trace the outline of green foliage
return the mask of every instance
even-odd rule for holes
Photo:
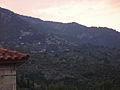
[[[95,90],[114,90],[114,85],[112,81],[103,81],[105,82],[97,83],[95,84],[94,87]]]
[[[58,82],[58,83],[48,85],[48,86],[47,90],[78,90],[77,87],[76,87],[72,85],[66,85],[62,82]]]
[[[66,83],[64,80],[60,81],[62,80],[52,81],[50,83],[46,83],[43,81],[42,83],[38,83],[27,80],[30,82],[33,82],[31,83],[26,83],[26,80],[25,79],[21,79],[22,83],[18,83],[18,87],[17,85],[18,90],[120,90],[120,87],[114,83],[113,82],[113,81],[108,80],[100,82],[98,82],[94,84],[90,84],[89,82],[85,81],[77,82],[76,84],[71,82],[72,83]]]
[[[17,84],[18,90],[43,90],[120,90],[120,66],[119,68],[120,62],[120,50],[115,49],[103,48],[81,48],[80,50],[76,50],[72,49],[68,51],[60,52],[56,52],[52,53],[48,52],[29,52],[29,54],[31,57],[28,63],[25,64],[18,68]],[[24,52],[27,52],[25,49]]]

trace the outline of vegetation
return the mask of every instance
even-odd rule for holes
[[[29,62],[23,65],[18,68],[17,85],[18,90],[120,90],[120,66],[119,68],[120,62],[120,50],[118,49],[112,49],[104,47],[90,48],[89,48],[85,47],[87,48],[76,49],[78,50],[72,49],[67,51],[61,52],[42,52],[36,51],[29,52],[29,53],[31,57]],[[28,51],[24,49],[24,53]]]
[[[117,85],[112,82],[114,81],[106,80],[108,81],[98,82],[94,84],[91,84],[85,81],[74,83],[71,82],[71,84],[69,83],[67,83],[63,81],[52,81],[49,83],[45,83],[44,81],[41,83],[37,83],[27,80],[22,79],[22,83],[18,82],[18,90],[120,90],[120,85]]]
[[[19,51],[27,53],[31,56],[30,61],[17,68],[17,89],[20,90],[120,90],[120,33],[112,29],[107,28],[103,27],[88,27],[75,23],[61,23],[45,21],[35,18],[20,15],[10,11],[6,9],[0,8],[0,47]]]

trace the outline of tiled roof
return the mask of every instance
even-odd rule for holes
[[[5,49],[1,49],[0,47],[0,64],[4,64],[8,63],[6,64],[11,63],[22,63],[26,62],[29,56],[29,55],[15,51]]]

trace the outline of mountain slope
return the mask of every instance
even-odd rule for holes
[[[115,31],[115,30],[103,27],[87,27],[74,22],[70,23],[63,23],[57,22],[43,21],[43,20],[31,17],[19,15],[6,9],[0,8],[0,47],[8,48],[27,53],[29,54],[31,58],[30,58],[29,62],[22,65],[18,68],[17,73],[19,73],[17,77],[18,82],[20,87],[25,87],[24,89],[27,90],[26,88],[27,84],[29,89],[30,87],[30,83],[33,85],[37,85],[37,83],[40,87],[43,83],[47,86],[51,83],[55,83],[54,80],[63,81],[68,84],[68,82],[72,84],[71,85],[86,86],[88,84],[93,85],[93,82],[94,83],[107,80],[114,81],[114,82],[116,86],[120,84],[120,49],[120,32]],[[81,82],[85,84],[79,85],[80,81]],[[87,89],[79,89],[82,90],[89,90]],[[33,90],[33,87],[32,88],[28,90]],[[35,84],[31,83],[35,81]],[[84,82],[88,83],[86,85]],[[77,84],[74,83],[76,82]],[[39,89],[34,89],[37,90]]]
[[[28,17],[22,16],[21,18],[28,22],[29,23],[33,25],[31,26],[33,26],[39,29],[39,28],[43,27],[45,29],[42,29],[46,32],[52,33],[56,34],[56,35],[61,37],[70,42],[72,42],[78,45],[85,44],[90,44],[100,46],[113,47],[120,48],[120,33],[112,29],[111,29],[104,27],[87,27],[74,22],[70,23],[61,23],[57,22],[43,21],[39,19],[35,18]]]
[[[28,22],[27,21],[20,18],[20,15],[14,13],[8,10],[1,8],[0,9],[0,33],[1,31],[0,36],[0,43],[2,46],[9,45],[14,45],[16,47],[21,47],[19,46],[26,47],[35,47],[38,51],[38,47],[40,49],[47,49],[47,48],[51,49],[55,49],[64,48],[72,44],[68,42],[62,38],[61,38],[54,34],[46,32],[44,32],[44,26],[42,26],[39,28],[37,28],[33,26]]]
[[[52,44],[56,44],[56,47],[62,44],[73,46],[78,46],[84,44],[89,44],[97,46],[102,46],[109,47],[120,48],[120,33],[114,30],[108,28],[100,27],[99,28],[95,27],[87,27],[74,22],[70,23],[63,23],[55,22],[45,21],[35,18],[19,15],[12,12],[8,10],[1,8],[0,9],[0,42],[3,43],[11,43],[11,42],[18,45],[32,45],[40,47],[39,46],[39,45],[48,47],[49,46]],[[58,43],[62,43],[59,45],[58,44]],[[41,47],[44,48],[46,47]]]

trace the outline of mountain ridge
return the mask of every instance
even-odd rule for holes
[[[60,41],[58,42],[63,43],[68,42],[68,44],[72,43],[74,47],[74,45],[78,45],[77,46],[84,44],[89,44],[97,46],[102,46],[116,48],[120,48],[120,34],[119,32],[109,28],[105,27],[89,27],[79,24],[75,22],[67,23],[56,22],[50,21],[44,21],[38,18],[32,18],[34,17],[20,15],[8,10],[9,9],[0,8],[0,28],[1,26],[0,33],[1,31],[0,38],[0,42],[5,43],[6,43],[11,40],[15,44],[14,42],[16,42],[16,44],[27,44],[31,45],[35,43],[40,43],[40,40],[44,46],[48,44],[46,40],[52,36],[57,40],[54,40],[54,41],[55,42]],[[54,42],[52,41],[50,40],[48,41],[52,42]],[[59,41],[58,39],[59,37]],[[30,40],[31,38],[31,42]],[[43,43],[44,41],[44,45]],[[4,37],[5,36],[7,37]],[[57,36],[57,39],[56,38]],[[5,41],[7,42],[4,42]],[[57,44],[56,45],[57,47]],[[49,45],[48,46],[49,48]]]
[[[120,50],[120,32],[115,31],[115,30],[104,27],[87,27],[74,22],[68,23],[63,23],[47,21],[44,21],[40,19],[27,16],[20,15],[12,12],[8,10],[0,8],[0,47],[5,48],[7,48],[26,53],[30,55],[30,57],[29,62],[26,63],[17,68],[17,86],[19,90],[38,90],[38,89],[42,90],[46,90],[49,86],[54,84],[57,82],[62,82],[66,85],[70,85],[66,87],[74,86],[77,87],[69,90],[98,90],[98,89],[91,89],[99,85],[104,85],[98,82],[109,81],[113,81],[115,87],[120,86]],[[115,88],[110,90],[120,90]],[[101,89],[101,86],[98,88]],[[41,88],[46,87],[43,89]],[[106,84],[109,85],[109,83]]]

